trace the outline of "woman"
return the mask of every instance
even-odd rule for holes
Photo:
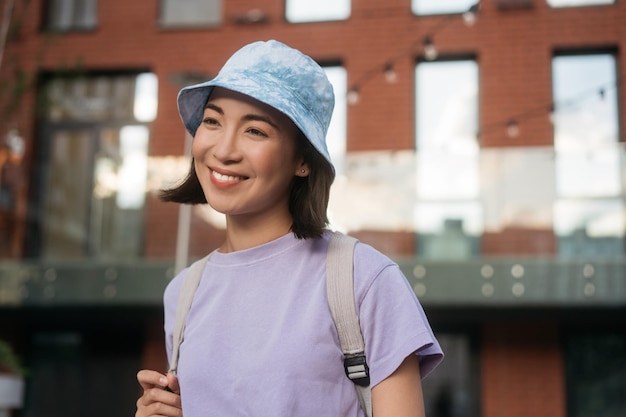
[[[326,210],[334,171],[325,140],[334,104],[333,90],[323,70],[312,59],[277,41],[248,44],[231,57],[214,80],[182,89],[178,98],[179,111],[186,128],[193,136],[193,166],[180,186],[162,193],[163,200],[192,204],[207,203],[226,216],[226,239],[211,255],[187,317],[177,376],[144,369],[137,375],[144,392],[137,402],[137,417],[158,416],[363,416],[352,382],[344,374],[342,354],[326,298],[325,281],[326,251],[331,232],[327,230]],[[355,295],[370,371],[373,410],[376,417],[424,416],[421,381],[442,359],[441,351],[415,295],[396,264],[368,245],[357,244],[354,257]],[[166,347],[171,356],[173,324],[179,292],[186,270],[171,281],[164,295]]]

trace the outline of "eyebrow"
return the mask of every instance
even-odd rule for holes
[[[252,114],[247,114],[242,117],[242,120],[247,121],[259,121],[264,122],[270,125],[276,129],[280,131],[280,128],[273,120],[266,116],[258,114],[250,113]],[[219,106],[214,103],[208,102],[205,107],[206,109],[210,109],[218,113],[223,116],[225,114],[223,109]]]

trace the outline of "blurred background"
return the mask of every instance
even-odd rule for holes
[[[176,95],[181,87],[211,78],[235,50],[254,40],[278,39],[310,55],[325,68],[335,88],[337,102],[328,141],[338,174],[332,190],[329,214],[333,227],[372,245],[398,261],[418,296],[447,355],[443,365],[423,382],[428,417],[622,417],[626,415],[626,166],[624,101],[626,96],[626,3],[618,0],[333,0],[141,0],[1,0],[0,41],[0,417],[133,416],[139,391],[135,376],[139,368],[166,369],[162,324],[162,293],[169,280],[186,265],[217,247],[224,235],[222,216],[205,207],[182,207],[157,201],[157,191],[176,182],[188,170],[190,141],[176,113]],[[13,351],[21,366],[9,360]]]

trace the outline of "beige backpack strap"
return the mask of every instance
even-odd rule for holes
[[[344,366],[347,377],[354,383],[361,406],[367,416],[372,417],[371,394],[369,372],[365,354],[365,346],[355,305],[353,268],[354,250],[357,240],[351,237],[338,233],[333,233],[329,243],[327,254],[327,297],[332,317],[336,326],[341,347],[344,354]]]
[[[181,287],[177,308],[173,332],[173,339],[171,359],[169,368],[169,372],[176,373],[178,364],[179,352],[180,346],[183,341],[186,318],[191,306],[195,292],[199,284],[205,267],[210,255],[209,255],[195,262],[191,265],[183,278],[183,283]]]

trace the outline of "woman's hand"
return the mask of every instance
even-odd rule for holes
[[[182,410],[179,385],[178,380],[174,374],[170,373],[164,375],[158,372],[150,370],[141,370],[137,375],[137,379],[143,390],[143,394],[137,401],[137,408],[136,417],[182,417]]]

